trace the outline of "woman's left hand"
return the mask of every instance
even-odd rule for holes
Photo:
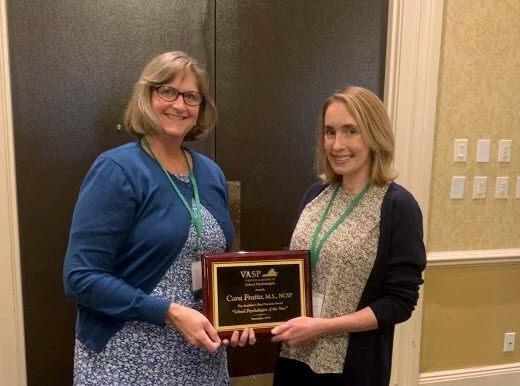
[[[325,332],[324,325],[325,319],[308,317],[297,317],[286,322],[272,329],[271,333],[275,336],[271,337],[273,342],[284,342],[289,345],[297,345],[308,341],[324,333]]]
[[[229,344],[233,347],[239,346],[240,347],[244,347],[248,342],[250,346],[256,344],[256,339],[254,329],[250,328],[243,329],[241,336],[238,330],[234,331],[232,335],[230,340],[225,339],[221,342],[226,345]]]

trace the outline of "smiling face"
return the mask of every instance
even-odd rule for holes
[[[156,91],[153,91],[151,101],[152,110],[160,126],[154,134],[168,141],[174,140],[182,142],[187,133],[196,125],[199,112],[200,106],[192,106],[185,103],[181,94],[174,102],[168,102],[161,99],[158,95]],[[189,71],[184,74],[180,74],[173,81],[163,84],[177,89],[179,92],[194,91],[199,92],[197,77]]]
[[[335,173],[343,177],[343,184],[355,186],[362,186],[370,179],[370,170],[371,162],[370,151],[361,134],[359,126],[348,110],[344,103],[335,101],[330,104],[325,112],[323,133],[324,139],[324,149],[328,162]]]

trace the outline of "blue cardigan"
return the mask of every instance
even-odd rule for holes
[[[149,295],[174,261],[187,240],[191,219],[187,211],[157,163],[138,143],[132,142],[104,152],[95,160],[80,189],[72,220],[69,242],[64,263],[63,280],[66,294],[78,302],[76,337],[88,348],[101,349],[127,320],[139,320],[162,326],[170,301]],[[193,171],[197,182],[201,202],[213,215],[223,230],[229,251],[233,238],[233,228],[228,212],[226,180],[218,166],[208,158],[190,150],[193,160]],[[193,199],[189,184],[178,181],[178,187],[189,203]]]

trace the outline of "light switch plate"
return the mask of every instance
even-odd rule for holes
[[[477,142],[477,147],[476,162],[489,162],[490,156],[490,145],[491,141],[487,139],[479,139]]]
[[[495,198],[499,199],[503,199],[507,198],[508,190],[509,177],[497,177],[496,180]]]
[[[520,177],[517,177],[516,182],[516,194],[515,196],[517,199],[520,198]]]
[[[455,139],[454,144],[454,153],[453,162],[465,162],[467,161],[467,157],[468,139]]]
[[[504,339],[503,352],[509,352],[514,351],[515,341],[515,337],[516,333],[514,332],[509,332],[504,334]]]
[[[473,199],[484,199],[486,195],[487,176],[478,176],[478,177],[474,177],[473,192]]]
[[[453,176],[452,179],[451,189],[450,196],[451,199],[463,199],[464,193],[465,176]]]
[[[499,141],[499,146],[497,162],[510,162],[511,156],[511,154],[512,140],[505,140],[505,139]]]

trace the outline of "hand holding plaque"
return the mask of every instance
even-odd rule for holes
[[[312,316],[311,293],[309,274],[308,251],[271,251],[267,252],[208,253],[202,254],[203,294],[204,313],[221,336],[230,336],[233,331],[248,328],[254,328],[257,334],[269,333],[272,328],[290,319],[300,316]]]

